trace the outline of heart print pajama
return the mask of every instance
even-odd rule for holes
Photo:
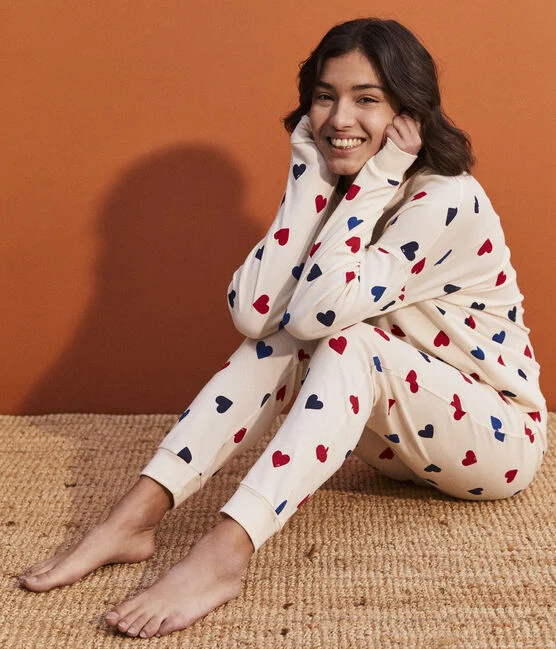
[[[222,510],[242,525],[258,550],[353,453],[382,473],[396,480],[409,480],[465,500],[491,500],[512,497],[529,485],[542,462],[547,444],[547,407],[539,385],[539,369],[523,318],[522,299],[500,221],[481,185],[469,173],[444,177],[424,168],[402,183],[402,179],[416,157],[400,150],[391,140],[367,162],[343,198],[336,191],[337,177],[332,176],[308,131],[308,118],[304,116],[292,135],[292,154],[286,190],[271,228],[234,274],[227,294],[233,322],[246,339],[185,410],[142,473],[161,483],[173,494],[175,507],[201,487],[225,462],[262,437],[295,395],[291,410],[269,444]]]

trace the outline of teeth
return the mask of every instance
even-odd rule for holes
[[[352,148],[362,143],[364,141],[360,138],[343,139],[335,138],[330,138],[331,142],[334,147],[341,148]]]

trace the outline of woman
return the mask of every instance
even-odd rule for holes
[[[102,564],[146,560],[154,551],[154,529],[165,513],[198,489],[229,459],[264,434],[295,393],[299,392],[284,423],[223,510],[223,520],[194,546],[186,557],[147,590],[116,607],[106,617],[108,624],[131,636],[151,637],[182,629],[241,591],[241,579],[251,555],[296,512],[353,451],[388,477],[438,489],[459,499],[489,500],[511,497],[527,487],[541,464],[546,446],[546,405],[539,387],[539,371],[523,320],[522,299],[498,217],[479,183],[469,173],[474,161],[467,137],[447,120],[441,109],[435,65],[427,51],[408,30],[393,20],[361,19],[332,28],[300,69],[300,104],[284,121],[291,134],[292,156],[285,195],[272,226],[234,275],[227,296],[234,324],[247,338],[178,420],[135,485],[114,508],[108,518],[71,549],[30,568],[20,579],[25,588],[39,592],[73,582]]]

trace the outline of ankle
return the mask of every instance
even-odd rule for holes
[[[223,520],[214,528],[214,532],[223,538],[231,554],[238,560],[246,565],[255,551],[250,537],[246,531],[237,521],[225,514]]]
[[[140,526],[149,528],[156,527],[173,504],[172,495],[161,485],[155,481],[145,476],[141,476],[136,484],[112,508],[106,522],[115,522]]]

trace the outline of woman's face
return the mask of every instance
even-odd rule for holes
[[[358,49],[343,55],[328,59],[325,63],[320,77],[317,81],[309,114],[312,131],[317,147],[324,157],[330,171],[335,174],[346,177],[346,181],[351,183],[363,166],[381,147],[385,128],[399,112],[401,107],[398,102],[387,94],[369,60]]]

